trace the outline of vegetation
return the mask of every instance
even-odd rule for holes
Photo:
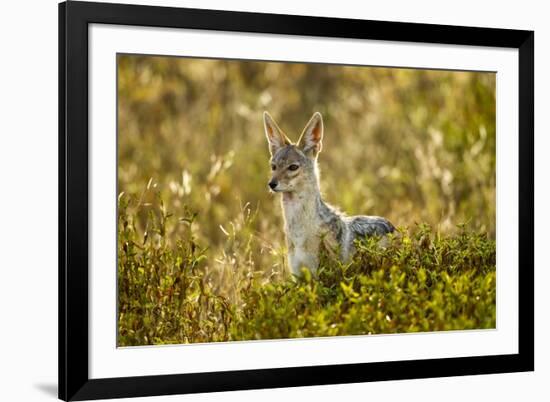
[[[118,205],[118,284],[119,346],[154,344],[444,330],[496,327],[495,288],[495,74],[486,73],[212,60],[122,55],[118,59]],[[322,188],[325,198],[350,214],[386,215],[401,230],[382,248],[374,238],[361,241],[352,263],[344,265],[325,254],[318,278],[293,279],[287,271],[285,244],[279,198],[268,193],[269,157],[261,119],[261,112],[268,109],[291,138],[296,139],[313,110],[323,112],[326,133],[320,158]]]
[[[119,346],[154,344],[285,338],[486,328],[495,328],[495,242],[484,235],[468,233],[463,226],[456,235],[445,237],[423,225],[391,237],[387,245],[381,247],[377,239],[371,238],[357,243],[358,250],[352,262],[344,265],[330,257],[331,253],[325,252],[318,277],[313,279],[306,269],[302,278],[275,278],[257,274],[249,262],[252,238],[245,239],[240,231],[229,234],[228,249],[234,257],[229,269],[221,273],[209,271],[205,249],[195,240],[189,227],[197,217],[192,214],[177,219],[162,209],[149,213],[145,234],[138,233],[134,225],[139,206],[132,208],[124,194],[119,202]],[[172,247],[165,237],[174,223],[187,226],[186,234]],[[235,244],[243,246],[239,251],[234,248]]]

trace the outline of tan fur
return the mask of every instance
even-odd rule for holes
[[[299,275],[303,266],[315,274],[319,263],[319,254],[321,243],[325,241],[329,249],[339,248],[342,260],[347,261],[354,252],[353,242],[356,238],[369,235],[381,235],[393,231],[393,226],[385,218],[365,216],[345,216],[323,201],[320,193],[317,157],[322,148],[323,124],[321,113],[315,113],[305,127],[296,145],[292,143],[267,112],[264,112],[264,126],[271,156],[272,175],[269,185],[272,191],[282,193],[282,205],[287,243],[289,264],[293,274]]]

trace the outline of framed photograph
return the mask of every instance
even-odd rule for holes
[[[526,371],[534,370],[534,180],[534,32],[527,31],[69,1],[59,4],[59,397],[65,401]]]

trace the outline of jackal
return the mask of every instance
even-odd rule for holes
[[[293,274],[300,275],[303,266],[315,274],[319,264],[319,254],[322,242],[326,242],[329,248],[339,250],[341,260],[346,263],[355,252],[354,239],[375,235],[383,236],[394,231],[394,227],[386,218],[375,216],[347,216],[323,201],[320,191],[317,157],[322,148],[323,122],[321,113],[315,112],[304,129],[297,143],[292,143],[269,114],[264,111],[264,127],[270,150],[272,176],[268,184],[271,191],[282,193],[282,206],[284,218],[284,228],[287,241],[289,265]]]

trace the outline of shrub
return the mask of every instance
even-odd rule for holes
[[[201,218],[185,207],[183,216],[178,219],[166,211],[161,198],[157,196],[155,204],[146,204],[122,193],[119,198],[118,227],[118,346],[329,336],[494,328],[496,321],[496,243],[483,234],[470,231],[464,224],[453,235],[443,235],[424,224],[401,230],[382,243],[377,238],[367,238],[356,242],[357,253],[349,264],[341,264],[327,249],[323,252],[317,278],[304,269],[302,278],[292,278],[284,271],[279,254],[274,253],[272,265],[261,267],[252,263],[251,254],[260,250],[258,238],[247,227],[254,218],[249,209],[245,208],[239,224],[232,226],[223,255],[216,266],[207,256],[206,248],[198,243],[193,232],[194,223]],[[174,242],[167,233],[172,233],[178,225],[178,239]],[[146,222],[143,228],[136,226],[137,216]]]

